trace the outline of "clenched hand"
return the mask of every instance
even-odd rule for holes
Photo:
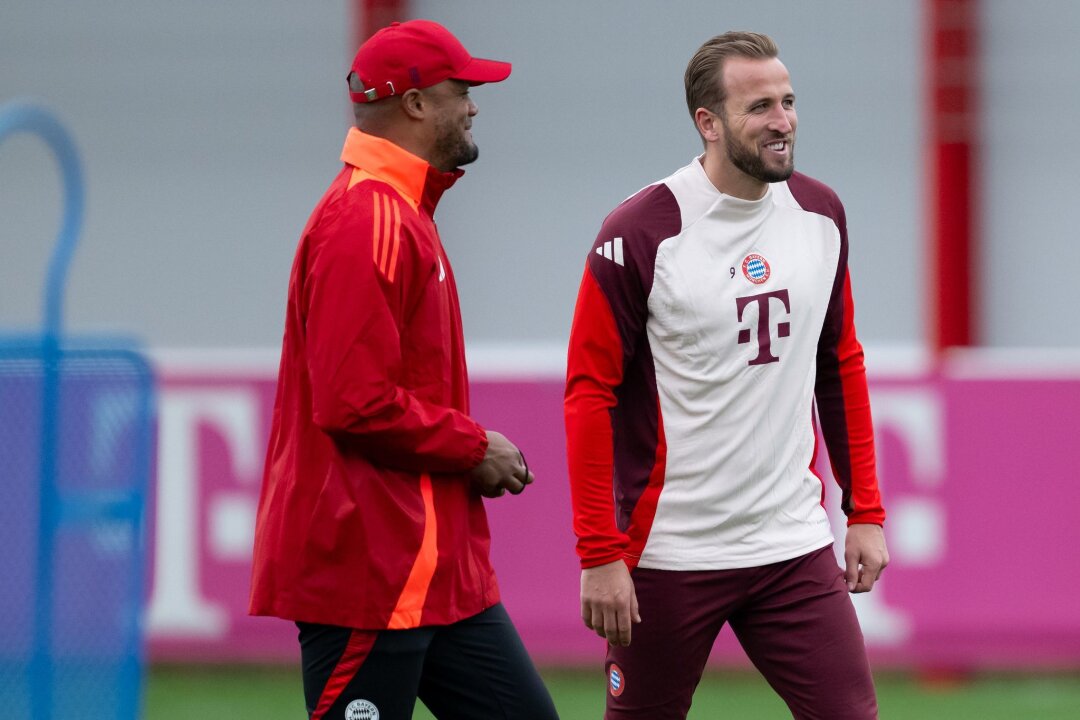
[[[535,478],[532,472],[528,470],[524,457],[517,447],[502,434],[494,431],[487,431],[488,444],[484,459],[470,472],[473,482],[483,496],[491,498],[501,497],[507,491],[515,495],[521,493],[526,485],[531,484]]]

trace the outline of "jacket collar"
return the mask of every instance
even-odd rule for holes
[[[460,168],[448,173],[439,171],[424,160],[386,139],[365,133],[354,127],[349,130],[341,156],[343,162],[368,173],[391,185],[410,200],[411,204],[421,207],[431,216],[443,193],[465,173]]]

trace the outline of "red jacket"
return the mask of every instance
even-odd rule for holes
[[[256,524],[250,613],[364,629],[402,628],[453,623],[494,605],[500,597],[489,557],[489,531],[481,497],[471,486],[468,473],[484,456],[487,443],[484,429],[468,416],[468,388],[459,304],[452,272],[431,215],[439,199],[462,173],[441,173],[391,142],[351,129],[341,157],[346,164],[315,209],[301,237],[291,274],[284,341],[273,419]]]

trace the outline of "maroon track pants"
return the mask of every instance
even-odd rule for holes
[[[638,718],[660,720],[685,718],[715,639],[726,621],[730,624],[746,654],[799,720],[869,720],[877,717],[877,703],[861,630],[831,545],[796,559],[754,568],[714,571],[671,571],[636,568],[632,573],[642,621],[633,627],[630,647],[609,647],[606,665],[608,673],[607,720]]]

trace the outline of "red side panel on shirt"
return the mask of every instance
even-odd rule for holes
[[[628,567],[632,569],[637,565],[649,537],[666,474],[667,449],[663,421],[663,416],[657,398],[657,414],[659,418],[656,459],[646,487],[634,508],[629,528],[630,542],[625,554]]]

